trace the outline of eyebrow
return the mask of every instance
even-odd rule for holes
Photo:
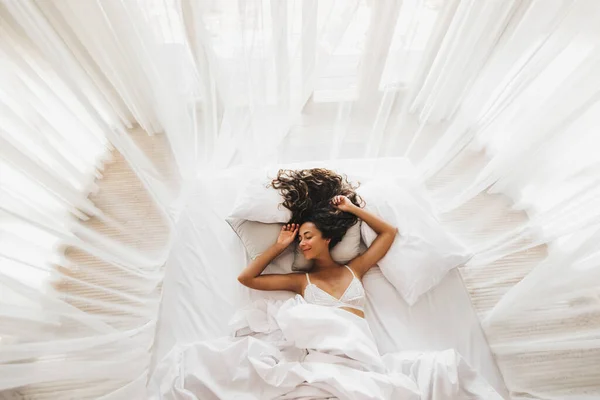
[[[310,231],[306,230],[308,231],[305,231],[301,234],[306,235],[308,233],[310,233]]]

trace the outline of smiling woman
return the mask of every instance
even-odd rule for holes
[[[476,254],[460,271],[513,396],[555,399],[597,397],[600,392],[600,305],[599,296],[600,168],[597,155],[600,114],[600,30],[598,1],[334,0],[305,1],[233,0],[60,0],[0,1],[0,311],[0,388],[37,398],[118,399],[147,398],[145,391],[160,301],[165,261],[171,256],[173,226],[201,177],[234,167],[339,159],[406,157],[415,165],[440,217]],[[298,176],[281,174],[279,182],[290,207],[299,207],[290,224],[323,219],[309,208],[336,218],[323,224],[320,245],[303,235],[309,258],[324,261],[327,247],[359,218],[372,225],[343,179],[323,177],[322,187],[341,187],[342,191],[321,196],[311,189],[322,177],[285,191]],[[184,329],[163,328],[170,334],[195,338],[198,326],[226,326],[197,301],[164,308],[162,316],[181,315]],[[338,300],[355,274],[359,281],[362,267],[356,263],[338,267],[335,282],[313,270],[308,279]],[[235,278],[244,263],[229,265],[223,253],[205,271],[206,304],[224,292],[211,292],[212,279],[229,267],[231,290],[239,288]],[[198,231],[219,232],[210,203],[198,217],[183,221]],[[216,233],[207,240],[195,242],[190,264],[198,271],[203,248],[223,245]],[[337,195],[347,196],[356,209],[345,211],[328,202]],[[219,204],[228,188],[221,187],[211,194]],[[298,292],[308,284],[306,275],[298,275]],[[171,294],[181,292],[181,282],[171,281]],[[382,245],[392,236],[381,229]]]
[[[338,307],[364,318],[365,293],[360,281],[366,272],[385,256],[396,236],[397,229],[373,214],[357,206],[345,195],[336,195],[326,203],[338,211],[359,218],[376,232],[376,238],[365,252],[353,259],[346,265],[341,265],[333,260],[330,251],[341,240],[344,233],[335,222],[339,215],[320,209],[315,210],[302,208],[304,220],[299,224],[293,223],[284,225],[277,241],[273,246],[250,263],[242,272],[238,278],[239,282],[251,288],[261,290],[286,290],[303,295],[309,303],[330,307]],[[303,276],[296,274],[280,275],[262,274],[265,268],[294,241],[298,236],[299,246],[306,259],[314,261],[312,269]],[[347,283],[344,274],[346,268],[352,273],[352,280]],[[323,202],[306,199],[302,204],[318,204],[323,207]],[[299,187],[311,186],[301,181],[295,181]],[[318,286],[310,281],[310,275],[321,284]],[[327,171],[326,176],[335,176],[333,172]],[[313,175],[307,174],[309,181],[313,181]],[[303,192],[291,189],[294,194]],[[330,288],[327,292],[319,286]],[[319,170],[319,175],[327,170]],[[288,204],[291,208],[295,208],[293,204]]]

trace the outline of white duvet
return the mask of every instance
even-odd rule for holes
[[[175,347],[158,365],[148,385],[150,399],[228,399],[413,399],[502,399],[454,350],[427,353],[403,352],[380,355],[366,321],[344,310],[307,304],[301,295],[286,301],[262,300],[237,313],[231,321],[232,336]]]

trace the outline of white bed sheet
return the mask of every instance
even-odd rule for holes
[[[474,369],[480,372],[501,395],[508,399],[507,390],[472,306],[467,292],[457,270],[452,270],[438,286],[426,294],[412,307],[408,306],[378,268],[372,268],[362,280],[367,293],[367,305],[365,314],[375,338],[380,352],[387,353],[403,350],[426,351],[440,351],[450,348],[456,349]]]
[[[229,334],[228,321],[239,306],[257,298],[289,298],[290,294],[282,292],[260,292],[247,289],[237,283],[236,276],[247,261],[243,245],[224,219],[235,200],[236,192],[243,181],[243,173],[234,170],[217,178],[200,182],[182,214],[178,228],[178,237],[167,266],[152,365],[165,356],[174,345],[214,338]],[[452,271],[437,288],[431,291],[412,307],[407,305],[378,269],[374,268],[363,278],[368,297],[366,316],[381,353],[405,350],[429,351],[455,348],[473,368],[480,372],[499,393],[508,399],[506,389],[461,279],[457,270]]]

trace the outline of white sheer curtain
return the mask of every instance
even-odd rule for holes
[[[600,218],[598,144],[600,69],[600,4],[594,0],[392,0],[386,1],[340,0],[235,1],[149,0],[113,1],[88,0],[20,1],[0,0],[0,302],[0,389],[34,393],[43,385],[58,398],[135,398],[145,383],[165,261],[172,239],[170,233],[190,181],[197,175],[234,165],[380,156],[407,156],[415,163],[437,202],[441,217],[470,243],[478,254],[463,271],[466,280],[484,275],[491,265],[545,247],[549,255],[522,274],[515,267],[515,283],[488,287],[498,300],[479,310],[493,349],[503,356],[542,351],[550,358],[560,350],[585,349],[591,354],[599,353],[600,313],[597,235]],[[120,201],[113,185],[102,189],[105,167],[122,158],[151,201],[157,229],[165,230],[164,241],[151,252],[139,244],[146,239],[112,206]],[[494,327],[545,319],[572,321],[588,314],[582,333],[560,330],[537,332],[527,341],[499,338]],[[73,277],[64,271],[78,267],[61,251],[68,245],[106,264],[106,280]],[[513,379],[500,362],[511,391],[549,398],[589,393],[567,378],[564,392]],[[73,302],[74,294],[55,289],[57,278],[89,286],[113,299],[109,302],[96,297],[83,299],[111,311],[99,314]],[[495,208],[498,193],[510,199],[502,213]]]
[[[193,74],[172,73],[174,68],[185,68],[185,46],[171,43],[164,31],[153,31],[156,22],[168,21],[157,6],[126,2],[5,2],[0,2],[0,142],[0,238],[0,393],[22,397],[95,398],[105,395],[120,398],[137,398],[143,392],[153,339],[164,264],[172,241],[171,230],[185,179],[195,175],[195,150],[187,138],[194,137],[193,93],[179,79],[189,79]],[[149,140],[136,133],[141,129],[158,139]],[[140,18],[132,22],[127,13]]]

